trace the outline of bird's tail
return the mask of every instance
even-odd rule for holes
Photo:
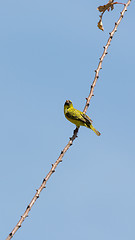
[[[102,134],[100,132],[95,129],[92,125],[91,123],[90,128],[97,134],[95,135],[99,136]]]

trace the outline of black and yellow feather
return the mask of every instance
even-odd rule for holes
[[[99,136],[101,135],[100,132],[95,129],[92,124],[92,121],[87,115],[80,111],[74,108],[72,102],[70,100],[66,100],[65,104],[64,105],[64,112],[65,116],[67,119],[68,120],[77,126],[77,127],[84,126],[91,129],[92,130]]]

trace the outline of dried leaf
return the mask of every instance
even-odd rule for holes
[[[126,5],[124,3],[114,2],[114,0],[109,0],[108,3],[102,6],[100,6],[96,9],[100,12],[101,12],[100,19],[98,23],[98,25],[97,25],[100,30],[104,31],[103,24],[102,23],[102,19],[103,15],[106,10],[109,11],[111,8],[111,12],[114,8],[114,4],[121,4]]]
[[[104,13],[105,11],[110,9],[110,6],[112,11],[114,9],[113,4],[112,2],[108,2],[106,5],[100,6],[96,9],[99,10],[99,11]]]
[[[103,24],[102,23],[102,19],[100,19],[98,23],[98,25],[97,25],[100,30],[104,31]]]

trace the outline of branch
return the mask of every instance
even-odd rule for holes
[[[43,181],[40,187],[36,190],[36,194],[35,195],[27,207],[24,213],[12,231],[8,236],[6,239],[6,240],[10,240],[21,226],[26,217],[28,217],[28,214],[34,204],[39,197],[40,194],[43,189],[46,188],[46,184],[49,179],[54,172],[59,163],[62,162],[62,158],[73,143],[73,142],[77,137],[77,133],[78,135],[79,128],[75,128],[74,132],[68,143],[65,147],[61,152],[58,158],[54,164],[53,163],[51,169],[49,172],[43,180]],[[110,44],[114,34],[117,30],[117,28],[121,21],[125,12],[127,11],[127,8],[131,2],[131,0],[127,0],[129,1],[126,3],[124,8],[122,12],[121,13],[120,17],[116,23],[115,22],[115,26],[113,30],[110,34],[109,38],[106,45],[104,46],[104,50],[102,55],[99,60],[100,60],[97,68],[95,71],[95,77],[93,82],[91,86],[90,92],[88,98],[86,98],[86,104],[83,111],[85,114],[89,106],[91,98],[92,98],[94,90],[94,88],[99,77],[99,72],[101,68],[102,70],[102,63],[107,53],[108,48]]]

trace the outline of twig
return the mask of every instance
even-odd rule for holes
[[[104,49],[102,56],[98,59],[100,60],[97,68],[95,71],[95,77],[93,83],[92,82],[90,93],[87,99],[86,99],[87,101],[83,111],[85,114],[87,110],[91,99],[93,95],[95,85],[96,85],[97,80],[99,77],[99,72],[101,68],[102,70],[102,63],[104,58],[107,53],[108,47],[109,47],[115,32],[117,31],[117,28],[121,21],[124,15],[124,14],[127,10],[127,8],[131,2],[131,0],[127,0],[129,1],[125,4],[123,11],[120,13],[120,17],[116,23],[115,21],[115,26],[111,33],[109,33],[110,35],[109,40],[108,38],[107,44],[103,47]]]
[[[73,135],[70,139],[68,143],[65,147],[61,152],[60,155],[54,164],[53,163],[51,169],[49,172],[45,178],[44,178],[42,183],[40,187],[36,190],[36,194],[35,195],[27,207],[24,213],[12,231],[6,239],[6,240],[10,240],[21,226],[26,217],[28,217],[28,214],[34,204],[39,197],[40,194],[43,189],[46,188],[46,184],[49,179],[54,172],[59,163],[62,162],[62,158],[73,143],[73,142],[77,137],[77,133],[78,135],[79,128],[76,128],[74,131]],[[125,5],[125,6],[122,12],[121,13],[120,17],[116,23],[115,22],[115,26],[113,30],[110,34],[110,36],[105,47],[102,55],[99,60],[100,60],[97,68],[95,71],[95,77],[93,83],[92,83],[90,92],[88,98],[86,98],[86,104],[83,111],[85,114],[89,106],[90,101],[93,95],[94,89],[94,88],[99,77],[99,72],[101,68],[102,64],[104,58],[107,53],[107,50],[109,46],[114,34],[117,30],[117,28],[121,21],[125,12],[131,1],[132,0],[128,0],[128,1]]]

